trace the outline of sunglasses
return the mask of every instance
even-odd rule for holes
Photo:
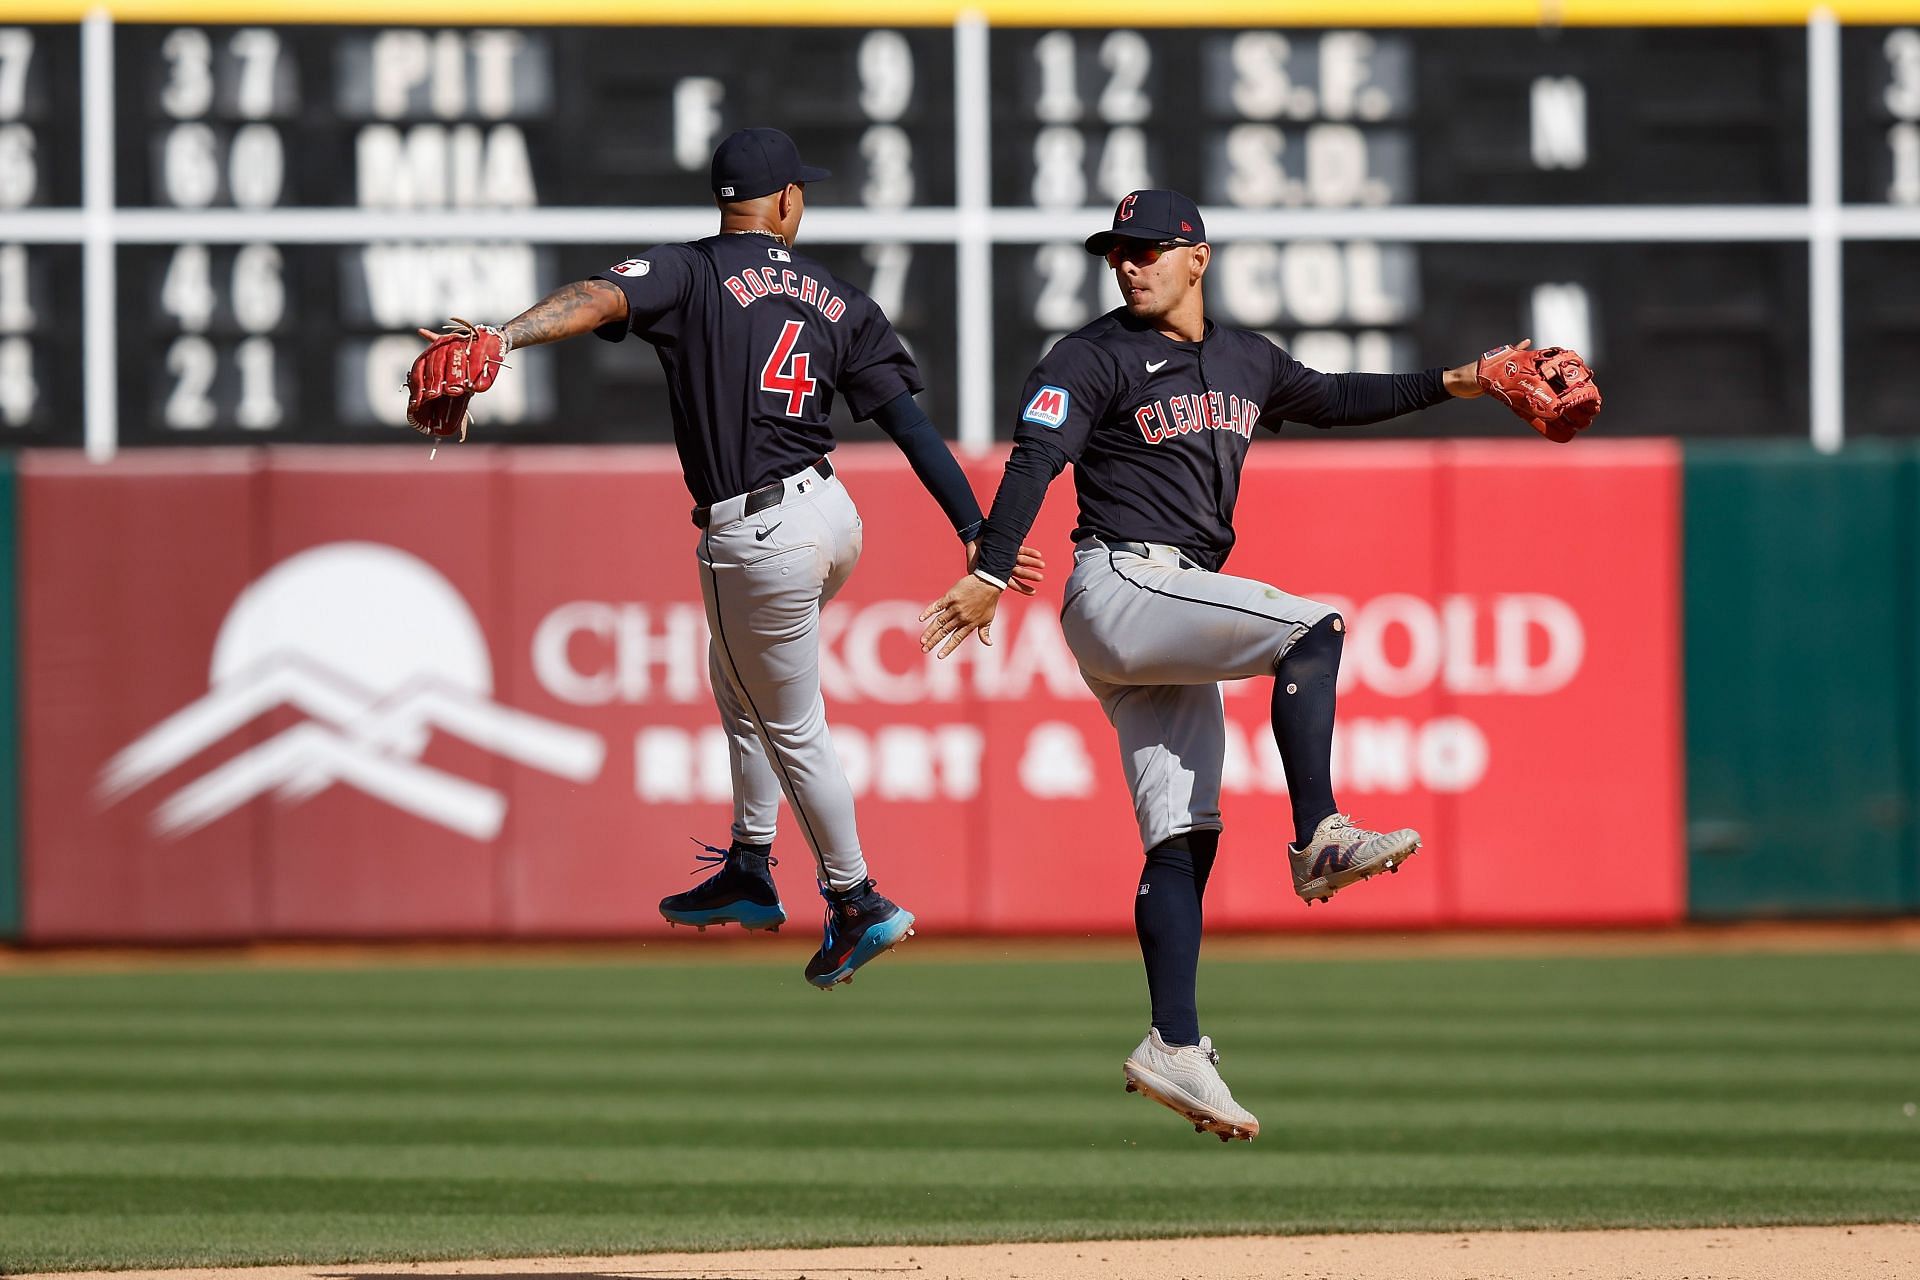
[[[1124,263],[1131,262],[1137,265],[1151,265],[1157,262],[1163,254],[1179,247],[1188,247],[1189,242],[1179,239],[1169,239],[1156,242],[1133,241],[1116,243],[1105,253],[1105,260],[1111,268],[1117,269]]]

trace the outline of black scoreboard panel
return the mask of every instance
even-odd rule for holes
[[[77,444],[82,413],[81,310],[81,250],[77,245],[0,243],[0,444]]]
[[[1911,373],[1920,354],[1920,240],[1891,243],[1854,242],[1845,249],[1847,397],[1846,414],[1848,435],[1920,435],[1920,402],[1913,390]]]
[[[1428,33],[1422,38],[1419,83],[1420,200],[1440,204],[1797,203],[1807,199],[1807,76],[1805,30],[1760,28],[1449,31]],[[1585,123],[1584,145],[1573,128],[1576,117]]]
[[[10,243],[0,231],[0,444],[60,443],[77,439],[81,410],[80,325],[80,250],[77,244]],[[80,202],[78,29],[71,26],[0,26],[0,225],[8,213],[72,207]]]
[[[1920,349],[1920,240],[1889,243],[1849,242],[1844,249],[1845,344],[1847,367],[1846,412],[1848,435],[1920,435],[1920,407],[1905,377]],[[1906,27],[1858,27],[1842,31],[1843,199],[1858,204],[1920,208],[1920,24]]]
[[[1216,243],[1209,273],[1209,314],[1220,321],[1266,332],[1311,367],[1406,370],[1468,362],[1488,343],[1528,334],[1576,345],[1591,358],[1607,394],[1609,435],[1804,436],[1807,430],[1808,258],[1805,244],[1538,245],[1520,254],[1503,245],[1238,241]],[[996,384],[1003,392],[997,434],[1010,434],[1024,376],[1053,339],[1118,304],[1111,273],[1076,242],[1003,246],[996,252]],[[1509,435],[1511,419],[1448,405],[1430,414],[1366,428],[1341,428],[1341,436]]]
[[[1844,115],[1843,190],[1847,202],[1920,206],[1920,24],[1903,28],[1849,28],[1842,32],[1842,86]]]
[[[70,26],[0,26],[0,216],[14,209],[72,206],[80,203],[81,173],[77,137],[80,117],[78,28]]]
[[[789,28],[456,29],[133,25],[117,32],[117,161],[122,203],[179,208],[325,206],[395,209],[711,205],[706,175],[713,144],[735,127],[778,121],[837,177],[809,194],[813,202],[886,209],[954,203],[952,32]]]
[[[1805,438],[1808,420],[1808,255],[1804,243],[1533,246],[1555,266],[1551,283],[1541,283],[1538,262],[1515,257],[1508,246],[1423,246],[1429,312],[1418,325],[1422,350],[1439,352],[1440,362],[1459,363],[1478,355],[1475,344],[1450,335],[1537,335],[1548,341],[1563,341],[1566,333],[1538,327],[1579,322],[1579,297],[1590,298],[1583,351],[1592,361],[1605,392],[1609,434],[1705,437],[1778,436]],[[1448,406],[1442,429],[1451,434],[1508,435],[1513,424],[1463,406]],[[1411,429],[1397,432],[1386,423],[1368,433],[1427,434]]]
[[[1247,208],[1340,207],[1403,204],[1785,203],[1806,200],[1806,35],[1800,29],[1554,29],[1483,30],[1173,31],[1096,30],[995,32],[992,57],[995,88],[1013,91],[994,104],[994,203],[1068,208],[1109,203],[1138,186],[1174,186],[1210,205]]]
[[[403,432],[406,371],[424,344],[414,332],[452,315],[514,315],[559,281],[582,278],[630,256],[636,246],[540,245],[506,241],[483,243],[274,244],[125,246],[119,250],[121,440],[128,444],[232,443],[264,440],[367,443],[414,439]],[[474,408],[489,441],[671,441],[663,372],[651,346],[631,338],[618,344],[589,339],[529,349],[510,358],[511,368]],[[920,400],[935,420],[951,426],[955,396],[952,326],[955,262],[951,245],[817,246],[813,256],[881,300],[919,362],[928,389]],[[851,423],[843,403],[836,406],[836,435],[849,440],[878,435],[872,425]]]
[[[958,236],[991,236],[992,431],[1004,439],[1024,373],[1050,340],[1114,304],[1109,274],[1078,243],[1133,186],[1174,184],[1238,221],[1233,239],[1216,232],[1208,303],[1218,318],[1266,331],[1317,368],[1406,370],[1465,359],[1487,343],[1523,334],[1588,350],[1607,388],[1609,433],[1804,437],[1810,411],[1809,224],[1809,32],[1806,26],[1324,29],[1005,27],[988,30],[983,85],[958,85],[953,27],[880,27],[851,11],[845,27],[652,27],[125,23],[112,27],[114,204],[160,217],[112,248],[118,283],[107,300],[84,288],[82,174],[80,27],[0,24],[0,443],[81,442],[86,308],[115,306],[119,442],[402,441],[400,382],[422,326],[456,315],[503,321],[543,294],[657,241],[638,213],[627,243],[573,244],[551,210],[689,210],[711,218],[705,171],[713,142],[742,124],[779,123],[836,176],[807,198],[875,230],[875,242],[803,246],[881,301],[922,364],[930,416],[950,436],[959,428],[960,297]],[[486,438],[517,441],[668,440],[659,366],[644,345],[577,342],[528,353],[478,408]],[[1839,30],[1842,197],[1848,205],[1920,210],[1920,23]],[[1843,242],[1847,410],[1852,434],[1920,434],[1903,370],[1916,348],[1920,238]],[[1676,225],[1647,242],[1557,241],[1539,222],[1573,206],[1638,213],[1657,204]],[[1395,208],[1397,240],[1299,237],[1286,214]],[[986,189],[962,190],[956,171],[960,118],[986,106]],[[1425,206],[1485,210],[1483,243],[1420,240]],[[990,208],[914,244],[886,244],[895,214],[978,208]],[[251,243],[196,243],[194,217],[201,211],[266,215]],[[1503,433],[1498,416],[1451,406],[1389,433]],[[1774,217],[1780,240],[1716,240],[1715,218]],[[485,218],[486,240],[430,239],[442,210]],[[324,209],[343,221],[276,239],[276,226]]]

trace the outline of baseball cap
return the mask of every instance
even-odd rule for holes
[[[1086,240],[1085,245],[1090,255],[1104,255],[1116,241],[1125,239],[1147,241],[1177,240],[1187,244],[1203,243],[1206,237],[1204,223],[1194,201],[1179,192],[1167,189],[1144,189],[1131,192],[1121,200],[1116,208],[1111,229],[1097,233]]]
[[[712,159],[711,184],[716,197],[726,200],[745,200],[767,195],[781,190],[790,183],[816,182],[831,177],[829,170],[802,164],[796,144],[785,132],[771,128],[749,128],[733,132],[719,144]]]

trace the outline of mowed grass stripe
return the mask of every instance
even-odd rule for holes
[[[783,1064],[769,1058],[761,1065],[698,1058],[618,1070],[560,1070],[549,1064],[483,1071],[451,1062],[443,1068],[369,1064],[335,1070],[259,1062],[242,1067],[186,1064],[148,1072],[59,1066],[43,1071],[0,1070],[0,1084],[10,1091],[70,1095],[357,1097],[369,1092],[426,1098],[462,1097],[481,1104],[497,1094],[530,1088],[555,1089],[617,1102],[643,1089],[693,1107],[726,1104],[725,1094],[768,1089],[767,1072],[781,1071],[780,1094],[799,1104],[836,1089],[884,1090],[929,1097],[941,1092],[1026,1096],[1112,1084],[1128,1045],[1116,1053],[1082,1054],[1073,1060],[983,1061],[901,1054],[898,1075],[875,1069],[873,1062]],[[1631,1102],[1655,1093],[1667,1098],[1709,1102],[1736,1096],[1752,1102],[1843,1104],[1916,1101],[1914,1065],[1889,1059],[1823,1064],[1810,1058],[1765,1070],[1728,1060],[1638,1061],[1612,1069],[1592,1057],[1493,1063],[1434,1055],[1407,1066],[1376,1057],[1344,1059],[1292,1052],[1287,1073],[1222,1064],[1229,1083],[1250,1095],[1308,1091],[1322,1104],[1381,1090],[1440,1100],[1501,1096],[1518,1100],[1581,1099],[1594,1103]],[[1413,1071],[1453,1077],[1409,1081]]]
[[[735,1191],[753,1214],[719,1212],[713,1187],[669,1181],[612,1187],[592,1182],[537,1184],[361,1183],[343,1200],[330,1198],[331,1184],[309,1180],[186,1181],[189,1209],[126,1197],[126,1184],[113,1179],[54,1187],[70,1195],[116,1203],[116,1242],[154,1266],[325,1257],[348,1260],[398,1256],[500,1256],[746,1247],[767,1242],[766,1222],[805,1221],[805,1240],[818,1244],[1108,1238],[1151,1233],[1182,1235],[1430,1229],[1435,1222],[1470,1222],[1490,1228],[1569,1228],[1642,1216],[1654,1205],[1671,1225],[1761,1225],[1858,1221],[1860,1190],[1816,1184],[1733,1196],[1693,1180],[1636,1182],[1605,1178],[1541,1188],[1529,1181],[1458,1181],[1336,1187],[1337,1194],[1302,1195],[1309,1187],[1216,1186],[1202,1176],[1177,1187],[1056,1183],[1015,1188],[962,1181],[904,1188],[886,1201],[887,1218],[877,1221],[873,1191],[862,1183],[800,1188],[788,1182],[740,1180]],[[101,1254],[56,1213],[0,1213],[0,1237],[51,1265],[84,1266]],[[398,1234],[413,1242],[397,1252],[390,1242]],[[250,1242],[254,1234],[275,1241],[268,1247]]]
[[[516,1148],[524,1172],[533,1172],[537,1157],[565,1164],[590,1153],[687,1144],[683,1116],[559,1123],[506,1122],[478,1114],[454,1120],[390,1120],[371,1130],[334,1121],[59,1120],[0,1121],[0,1147],[12,1151],[7,1163],[18,1169],[71,1169],[114,1147],[124,1153],[116,1168],[176,1167],[183,1147],[203,1147],[195,1162],[217,1166],[225,1149],[275,1149],[277,1160],[333,1160],[332,1153],[348,1151],[361,1168],[379,1164],[381,1149],[432,1150],[454,1172],[470,1165],[472,1148]],[[1766,1127],[1732,1131],[1700,1125],[1611,1123],[1547,1130],[1490,1116],[1362,1125],[1343,1116],[1333,1123],[1302,1116],[1282,1144],[1292,1154],[1500,1155],[1522,1150],[1539,1156],[1616,1155],[1624,1148],[1643,1155],[1710,1158],[1763,1156],[1804,1160],[1911,1160],[1916,1152],[1911,1128],[1882,1119],[1873,1131],[1835,1127],[1806,1131]],[[939,1118],[896,1113],[863,1144],[866,1152],[1045,1150],[1112,1142],[1110,1106],[1050,1107],[1047,1118],[1004,1128],[984,1129],[974,1116]],[[849,1118],[783,1124],[777,1144],[757,1145],[756,1152],[831,1152],[842,1146]],[[1267,1108],[1272,1124],[1286,1124],[1289,1112]],[[142,1148],[160,1149],[150,1161]]]
[[[1132,1185],[1142,1173],[1117,1155],[1126,1147],[1149,1152],[1150,1162],[1181,1161],[1188,1175],[1279,1189],[1376,1185],[1390,1176],[1415,1186],[1436,1175],[1508,1180],[1524,1176],[1545,1186],[1566,1182],[1663,1180],[1679,1174],[1726,1189],[1798,1187],[1817,1174],[1821,1185],[1920,1194],[1920,1180],[1907,1166],[1910,1156],[1884,1142],[1864,1151],[1837,1140],[1830,1149],[1795,1151],[1793,1167],[1763,1166],[1753,1157],[1777,1151],[1757,1144],[1660,1144],[1631,1129],[1610,1135],[1612,1144],[1538,1143],[1497,1130],[1475,1151],[1455,1151],[1436,1134],[1418,1140],[1338,1146],[1336,1135],[1286,1148],[1284,1169],[1270,1163],[1281,1157],[1256,1152],[1247,1166],[1222,1166],[1216,1156],[1170,1151],[1156,1138],[1137,1129],[1118,1135],[1091,1123],[1076,1128],[1058,1123],[989,1144],[962,1137],[943,1142],[940,1160],[929,1163],[921,1149],[896,1142],[862,1149],[859,1180],[900,1187],[974,1177],[998,1185],[1005,1162],[1047,1156],[1049,1175],[1085,1185]],[[229,1178],[275,1177],[296,1166],[314,1179],[501,1181],[487,1144],[282,1143],[269,1140],[250,1145],[131,1146],[110,1141],[39,1145],[10,1162],[10,1178],[90,1178],[105,1166],[117,1177],[163,1178],[177,1173],[188,1153],[198,1176]],[[674,1177],[724,1190],[738,1180],[791,1177],[806,1182],[836,1156],[833,1146],[818,1143],[726,1153],[683,1140],[652,1143],[650,1174],[674,1168]],[[619,1149],[521,1144],[515,1146],[513,1180],[631,1182],[635,1172],[632,1158]],[[1164,1181],[1172,1170],[1156,1168],[1149,1178]],[[1623,1157],[1618,1150],[1630,1145],[1645,1154]]]
[[[0,1269],[415,1257],[644,1248],[1263,1231],[1914,1220],[1920,1213],[1920,1074],[1920,955],[1888,954],[1227,962],[1206,966],[1201,1006],[1231,1084],[1266,1124],[1253,1147],[1223,1147],[1119,1089],[1118,1064],[1143,1026],[1141,979],[1132,963],[885,963],[830,998],[805,990],[787,964],[394,968],[380,971],[227,971],[0,976]]]
[[[688,1132],[684,1107],[677,1099],[502,1098],[485,1102],[338,1095],[294,1098],[97,1099],[37,1095],[0,1100],[0,1133],[44,1143],[96,1140],[96,1135],[124,1134],[131,1146],[146,1133],[196,1135],[204,1142],[223,1143],[278,1132],[291,1142],[328,1139],[391,1146],[447,1134],[457,1141],[563,1145],[575,1135],[590,1145],[622,1147],[662,1129],[675,1141]],[[1813,1108],[1797,1103],[1666,1100],[1569,1106],[1567,1095],[1546,1101],[1518,1099],[1439,1100],[1416,1096],[1351,1097],[1333,1113],[1320,1111],[1313,1131],[1337,1132],[1339,1142],[1391,1140],[1402,1131],[1459,1132],[1462,1141],[1474,1141],[1480,1132],[1512,1129],[1546,1142],[1554,1135],[1642,1131],[1652,1134],[1811,1137],[1869,1134],[1908,1143],[1915,1123],[1900,1104],[1881,1102]],[[973,1133],[978,1143],[994,1143],[999,1132],[1029,1133],[1038,1119],[1000,1129],[979,1127],[979,1104],[973,1096],[808,1098],[804,1116],[794,1116],[792,1098],[760,1092],[728,1102],[730,1123],[764,1126],[805,1146],[816,1131],[839,1143],[848,1124],[934,1126]],[[1089,1116],[1111,1122],[1113,1099],[1107,1091],[1078,1089],[1046,1093],[1046,1105],[1079,1131]],[[1278,1094],[1282,1120],[1295,1108],[1317,1108],[1317,1100],[1302,1092]],[[1307,1141],[1305,1133],[1289,1137],[1289,1145]]]
[[[1524,1015],[1578,997],[1587,1008],[1653,1012],[1668,1008],[1726,1013],[1730,991],[1748,1011],[1912,1010],[1913,995],[1885,985],[1887,974],[1920,967],[1920,953],[1850,952],[1841,954],[1740,954],[1607,957],[1519,956],[1471,959],[1440,957],[1336,961],[1209,959],[1201,981],[1218,996],[1256,995],[1270,1014],[1319,1003],[1361,1016],[1370,1011],[1433,1012],[1435,1002]],[[359,969],[279,970],[253,966],[131,973],[4,975],[7,1008],[106,1009],[152,1015],[159,1001],[170,1012],[229,1012],[252,1006],[279,1014],[294,1009],[370,1014],[385,1011],[444,1016],[464,1010],[481,1019],[496,1014],[593,1014],[622,1009],[701,1008],[722,991],[742,1007],[755,1001],[784,1007],[793,993],[811,995],[803,1007],[831,1010],[855,990],[827,995],[810,992],[799,978],[798,960],[778,963],[406,967]],[[1041,1011],[1085,1003],[1131,1009],[1137,992],[1113,989],[1109,977],[1132,970],[1132,961],[913,963],[910,951],[893,972],[913,971],[919,984],[875,993],[866,1003],[939,1014],[971,1005]],[[918,986],[952,991],[952,1004],[930,1011],[918,1000]],[[1831,984],[1810,1002],[1805,979],[1811,965]]]
[[[1069,1171],[1055,1184],[1013,1187],[978,1180],[981,1163],[942,1176],[927,1170],[897,1186],[900,1207],[933,1197],[948,1207],[970,1201],[995,1206],[995,1213],[1027,1216],[1013,1206],[1024,1200],[1039,1217],[1061,1217],[1062,1192],[1100,1192],[1088,1215],[1111,1223],[1156,1196],[1167,1196],[1183,1210],[1255,1215],[1280,1209],[1267,1201],[1321,1188],[1342,1193],[1310,1207],[1295,1204],[1285,1209],[1289,1223],[1346,1211],[1340,1202],[1351,1196],[1400,1196],[1410,1205],[1442,1203],[1455,1190],[1502,1188],[1515,1197],[1506,1210],[1529,1216],[1567,1213],[1573,1194],[1609,1197],[1618,1205],[1651,1189],[1682,1196],[1690,1213],[1704,1213],[1715,1195],[1738,1195],[1769,1212],[1803,1192],[1859,1193],[1872,1189],[1874,1170],[1835,1165],[1816,1188],[1797,1178],[1737,1178],[1724,1184],[1704,1185],[1698,1175],[1726,1172],[1720,1162],[1703,1162],[1699,1169],[1670,1169],[1666,1178],[1643,1161],[1615,1170],[1592,1161],[1551,1176],[1522,1162],[1503,1173],[1486,1162],[1423,1161],[1404,1168],[1378,1159],[1340,1167],[1325,1159],[1286,1164],[1242,1151],[1227,1158],[1241,1166],[1216,1182],[1196,1160],[1179,1161],[1184,1186],[1108,1175],[1077,1179]],[[338,1212],[356,1214],[404,1208],[416,1212],[525,1214],[542,1210],[591,1215],[634,1212],[645,1204],[690,1205],[713,1201],[717,1183],[663,1172],[654,1178],[549,1177],[463,1178],[397,1176],[351,1180],[306,1176],[182,1176],[165,1180],[132,1174],[0,1176],[0,1193],[10,1215],[65,1213],[77,1198],[108,1199],[120,1214],[209,1212],[240,1213]],[[815,1206],[832,1213],[873,1193],[865,1179],[822,1187],[796,1182],[785,1167],[754,1174],[742,1169],[726,1183],[765,1205]],[[1433,1180],[1441,1172],[1456,1175],[1443,1184]],[[1135,1154],[1136,1165],[1158,1163]],[[1524,1193],[1535,1187],[1540,1203]]]
[[[148,1050],[303,1050],[339,1054],[388,1053],[414,1046],[479,1054],[547,1053],[562,1048],[580,1060],[673,1052],[645,1031],[577,1020],[521,1019],[509,1028],[470,1020],[282,1018],[256,1021],[243,1015],[166,1020],[118,1015],[31,1014],[11,1016],[0,1058],[23,1051],[88,1051],[119,1046],[134,1034]],[[1910,1055],[1920,1050],[1920,1027],[1889,1026],[1886,1012],[1843,1017],[1709,1017],[1693,1014],[1662,1018],[1611,1016],[1603,1031],[1574,1018],[1529,1018],[1523,1029],[1505,1021],[1492,1027],[1465,1026],[1452,1014],[1321,1021],[1273,1019],[1246,1035],[1266,1045],[1309,1035],[1321,1049],[1366,1051],[1418,1042],[1425,1051],[1496,1052],[1501,1050],[1556,1051],[1574,1056],[1598,1048],[1667,1054],[1740,1052],[1785,1058],[1804,1052],[1810,1036],[1853,1052]],[[944,1020],[896,1023],[915,1051],[982,1047],[1028,1050],[1034,1029],[1025,1021],[986,1028],[954,1028]],[[777,1031],[783,1039],[828,1041],[813,1019],[800,1018],[761,1026],[715,1029],[701,1045],[710,1051],[758,1047]],[[1112,1020],[1107,1016],[1050,1019],[1044,1024],[1057,1040],[1104,1035]]]

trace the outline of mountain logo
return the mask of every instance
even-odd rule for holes
[[[445,733],[520,764],[583,784],[598,776],[606,750],[600,736],[493,701],[493,669],[484,632],[459,590],[424,560],[391,546],[349,540],[315,547],[282,561],[242,591],[224,619],[214,645],[208,693],[154,725],[104,765],[95,791],[103,804],[116,803],[281,706],[300,712],[303,721],[229,759],[165,799],[153,814],[152,829],[165,839],[185,836],[269,792],[291,805],[342,783],[396,808],[480,841],[498,837],[508,802],[501,792],[420,762],[435,732]]]

